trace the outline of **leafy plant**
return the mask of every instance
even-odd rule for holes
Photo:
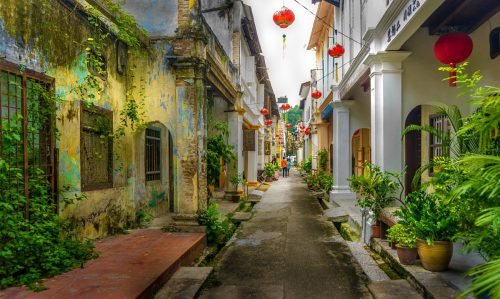
[[[318,152],[319,164],[320,171],[326,171],[328,162],[328,152],[326,149],[322,149]]]
[[[379,166],[365,162],[364,165],[364,170],[362,175],[355,175],[348,179],[351,189],[360,195],[361,199],[357,203],[358,206],[365,208],[373,212],[377,219],[381,211],[397,198],[392,195],[401,189],[400,197],[402,193],[402,185],[400,179],[400,175],[390,172],[381,170]]]
[[[198,222],[202,225],[206,226],[207,241],[220,247],[223,247],[227,241],[231,238],[236,228],[229,217],[221,215],[218,210],[218,204],[213,203],[208,206],[206,210],[200,211],[198,214]]]
[[[3,158],[6,153],[12,153],[17,141],[21,140],[21,129],[13,122],[9,123],[3,119],[1,139],[3,152],[0,158],[0,209],[0,261],[0,288],[18,285],[36,286],[36,282],[45,277],[51,277],[77,266],[82,266],[85,261],[97,256],[90,241],[83,242],[78,240],[68,233],[68,222],[57,215],[54,201],[49,191],[49,185],[42,170],[35,168],[30,169],[28,184],[29,199],[25,197],[23,192],[19,192],[19,188],[23,188],[23,171],[10,163],[14,162]],[[25,212],[25,205],[29,201],[27,218]]]
[[[272,163],[266,163],[265,166],[264,170],[266,177],[274,177],[276,170],[276,165]]]
[[[212,184],[215,185],[219,179],[221,166],[220,163],[221,159],[227,164],[235,159],[234,150],[234,146],[228,144],[226,140],[229,134],[229,130],[227,124],[223,123],[216,123],[214,127],[216,134],[213,136],[207,138],[207,178],[208,184]]]
[[[430,246],[436,241],[450,241],[458,231],[460,220],[438,195],[434,193],[429,194],[422,191],[416,191],[411,193],[406,197],[400,210],[394,213],[401,218],[401,224],[414,228],[418,238],[425,240]]]
[[[388,229],[388,234],[387,236],[390,241],[396,243],[399,247],[416,248],[417,238],[415,230],[412,226],[404,225],[399,223],[394,225]]]
[[[325,172],[321,172],[319,175],[319,183],[320,187],[323,191],[327,193],[331,191],[333,186],[333,176],[330,174]]]
[[[312,171],[312,157],[310,156],[304,161],[303,161],[302,165],[302,169],[306,174],[310,174]]]
[[[239,175],[233,175],[230,180],[230,181],[233,185],[236,191],[237,190],[238,190],[239,185],[243,184],[244,182],[244,180],[242,176],[238,174]]]

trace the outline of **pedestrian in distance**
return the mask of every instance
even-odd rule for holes
[[[287,162],[284,156],[282,160],[281,160],[282,176],[285,177],[286,177],[287,171]]]

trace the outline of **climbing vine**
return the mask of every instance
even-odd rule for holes
[[[47,129],[46,124],[52,122],[51,128],[55,136],[59,136],[55,122],[56,111],[64,102],[72,98],[81,101],[83,105],[92,106],[107,99],[108,73],[111,69],[106,58],[118,54],[114,51],[118,41],[124,43],[126,64],[125,70],[117,80],[124,80],[126,89],[125,102],[119,113],[118,128],[112,133],[110,128],[103,128],[102,136],[120,140],[128,128],[133,131],[144,126],[145,78],[141,75],[137,79],[135,61],[147,58],[152,52],[145,40],[146,34],[137,24],[133,17],[123,12],[118,4],[110,0],[102,0],[103,7],[98,8],[77,3],[71,9],[58,0],[0,0],[0,30],[8,35],[27,51],[29,56],[40,62],[41,69],[72,68],[83,58],[87,70],[84,77],[73,83],[67,89],[61,88],[56,92],[43,83],[33,82],[34,99],[28,102],[28,132],[34,133]],[[29,179],[25,180],[19,161],[10,159],[18,149],[23,134],[20,125],[23,121],[22,116],[14,115],[10,121],[2,120],[0,139],[2,150],[0,157],[0,236],[0,289],[14,285],[26,284],[37,289],[36,281],[68,270],[96,256],[91,243],[79,241],[70,232],[67,221],[60,218],[44,173],[39,167],[29,167]],[[61,199],[66,205],[85,198],[80,193]],[[62,186],[60,191],[66,194],[73,188]],[[19,190],[23,190],[26,181],[29,197]],[[36,156],[36,152],[29,152],[29,157]],[[20,66],[19,70],[24,72],[25,66]],[[34,134],[28,134],[28,138],[33,138]]]

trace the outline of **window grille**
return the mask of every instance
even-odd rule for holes
[[[81,168],[81,178],[82,190],[86,191],[113,187],[113,175],[112,171],[113,163],[113,141],[110,136],[113,131],[112,121],[113,117],[112,111],[97,107],[88,107],[82,104],[81,127],[81,142],[80,146]]]
[[[48,185],[52,199],[56,202],[56,167],[54,125],[53,104],[49,101],[52,90],[53,79],[44,75],[20,67],[9,62],[0,60],[0,157],[8,162],[10,166],[21,170],[23,177],[16,177],[13,172],[9,174],[9,186],[14,186],[19,192],[29,198],[29,191],[28,180],[33,177],[39,170],[43,171],[42,176],[47,179]],[[15,140],[8,138],[13,133],[21,137]],[[25,205],[25,217],[28,217],[28,205]]]
[[[161,129],[153,127],[148,127],[150,128],[146,128],[145,143],[145,167],[146,181],[150,181],[161,180]]]
[[[429,157],[430,161],[433,161],[435,157],[448,157],[450,154],[450,150],[449,145],[444,145],[442,139],[432,133],[430,136]],[[448,118],[444,115],[430,115],[430,126],[436,129],[437,131],[449,136],[450,134],[450,126]],[[434,173],[432,167],[430,170],[430,174]]]

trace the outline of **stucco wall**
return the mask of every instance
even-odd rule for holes
[[[126,0],[120,2],[124,11],[134,16],[140,25],[152,36],[174,36],[178,23],[178,0]]]

